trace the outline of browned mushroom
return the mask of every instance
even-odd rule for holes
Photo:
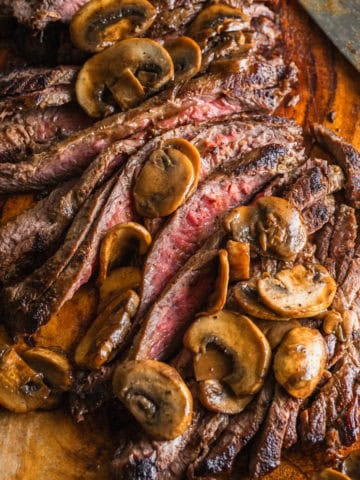
[[[81,7],[73,17],[70,26],[70,32],[73,43],[80,49],[91,52],[97,52],[112,45],[118,40],[122,40],[129,37],[140,36],[150,27],[154,20],[156,15],[156,8],[147,0],[91,0]]]
[[[147,432],[154,438],[162,440],[171,440],[183,434],[190,424],[192,418],[193,404],[191,393],[178,372],[172,367],[164,363],[152,360],[144,360],[142,361],[129,361],[119,364],[114,373],[113,380],[113,391]]]
[[[351,480],[360,480],[360,449],[357,449],[353,451],[344,459],[342,467],[344,473],[349,476]]]
[[[233,287],[234,298],[244,312],[250,316],[265,320],[274,321],[288,321],[290,317],[277,314],[272,310],[263,304],[259,296],[257,288],[257,279],[252,279],[245,282],[240,282]]]
[[[341,312],[341,313],[335,310],[329,310],[325,315],[323,321],[323,330],[325,334],[335,333],[339,341],[343,342],[350,338],[354,331],[358,330],[359,327],[357,315],[354,311],[349,310],[345,310]]]
[[[34,347],[23,352],[22,357],[33,370],[42,374],[46,382],[54,389],[58,391],[66,391],[70,389],[72,382],[72,377],[71,366],[65,355],[57,351],[42,347]]]
[[[101,312],[108,303],[116,297],[129,290],[135,290],[140,287],[142,277],[141,270],[137,267],[122,267],[114,269],[106,278],[105,280],[101,282],[99,290],[99,299],[98,312]]]
[[[320,472],[316,474],[312,477],[312,480],[352,480],[350,477],[338,471],[331,468],[325,468]]]
[[[0,360],[0,405],[14,412],[21,413],[32,411],[45,406],[50,395],[50,389],[44,384],[42,375],[32,370],[16,352],[13,347],[3,351]]]
[[[257,289],[262,302],[269,308],[280,315],[296,318],[312,317],[321,313],[331,305],[336,291],[336,283],[324,266],[315,264],[311,264],[306,267],[303,265],[297,265],[290,269],[286,269],[279,272],[273,277],[266,275],[262,278],[258,280]]]
[[[207,310],[199,315],[211,315],[216,313],[222,309],[226,303],[228,287],[229,279],[229,267],[228,254],[226,250],[220,248],[219,252],[219,265],[217,277],[215,285],[214,292],[210,295],[209,300],[209,306]]]
[[[110,360],[116,354],[131,326],[131,318],[135,315],[139,302],[139,297],[134,291],[129,290],[111,301],[94,321],[87,332],[78,345],[75,352],[75,361],[79,366],[91,369],[97,369]]]
[[[250,275],[250,244],[247,242],[240,242],[229,240],[226,245],[226,249],[228,253],[228,256],[230,268],[230,279],[234,281],[245,280],[249,279]]]
[[[232,7],[221,3],[217,3],[203,9],[200,12],[192,23],[189,29],[189,35],[197,40],[204,40],[226,32],[232,32],[242,30],[249,29],[249,18],[245,15],[241,9]]]
[[[292,319],[285,322],[281,321],[261,320],[257,319],[254,322],[264,334],[268,340],[271,347],[273,349],[277,348],[284,338],[287,333],[294,328],[302,326],[301,325],[298,320]]]
[[[199,180],[201,169],[201,158],[200,154],[198,150],[192,143],[185,139],[181,138],[172,138],[167,140],[163,144],[163,148],[170,148],[175,149],[187,156],[191,163],[193,167],[194,171],[194,177],[192,186],[191,186],[187,195],[187,198],[196,190]]]
[[[196,75],[199,71],[201,66],[201,50],[199,45],[192,39],[189,37],[184,36],[166,41],[164,45],[166,49],[169,53],[174,63],[174,69],[175,79],[178,83],[189,79]]]
[[[216,379],[219,380],[230,374],[232,370],[232,358],[224,352],[215,347],[210,344],[205,352],[195,356],[193,362],[194,374],[197,381]]]
[[[100,250],[100,264],[98,280],[101,285],[104,282],[110,270],[115,266],[120,264],[124,259],[128,258],[132,253],[136,252],[142,255],[146,253],[152,241],[151,235],[142,225],[135,222],[126,222],[117,225],[108,231],[101,243]]]
[[[170,214],[183,204],[190,193],[193,185],[195,177],[193,165],[188,157],[178,149],[165,147],[154,151],[142,169],[138,177],[133,191],[136,209],[141,216],[152,218],[166,216]]]
[[[233,238],[238,241],[249,241],[260,246],[262,252],[270,254],[287,261],[294,260],[297,254],[304,248],[307,238],[307,234],[305,226],[299,211],[284,199],[277,197],[261,197],[257,201],[255,206],[248,207],[244,206],[235,209],[225,218],[225,228],[232,233]]]
[[[221,379],[230,386],[235,395],[244,396],[255,394],[261,387],[269,367],[271,356],[271,349],[268,342],[263,334],[249,318],[227,310],[223,310],[214,315],[200,317],[188,329],[184,337],[184,345],[197,356],[206,352],[208,343],[216,345],[232,357],[233,366],[231,374]]]
[[[174,70],[172,59],[166,49],[154,40],[142,38],[130,38],[119,42],[90,58],[83,66],[78,75],[76,83],[76,94],[78,102],[91,117],[100,117],[113,113],[116,107],[111,103],[106,103],[104,99],[106,88],[110,90],[121,109],[125,110],[134,107],[147,96],[157,91],[173,78]]]
[[[223,413],[232,415],[237,414],[244,410],[254,396],[241,396],[243,397],[236,396],[229,386],[215,379],[210,379],[199,382],[198,391],[199,399],[204,407],[211,411]]]
[[[290,330],[281,343],[275,356],[274,361],[274,371],[276,379],[287,391],[291,395],[297,398],[307,398],[313,391],[319,382],[324,371],[327,359],[326,346],[324,339],[318,330],[312,329],[305,327],[297,327]]]

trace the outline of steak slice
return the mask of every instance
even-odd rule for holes
[[[343,168],[347,178],[348,196],[349,200],[353,201],[356,207],[360,207],[360,154],[351,144],[347,143],[328,129],[321,125],[316,124],[313,128],[315,136],[320,145],[330,152],[334,157],[337,163]]]
[[[69,225],[81,206],[95,188],[103,182],[137,146],[128,140],[113,145],[95,160],[87,169],[78,181],[71,183],[70,188],[61,191],[61,195],[57,195],[55,202],[52,195],[10,222],[0,229],[0,278],[2,282],[7,283],[21,274],[25,265],[27,270],[32,265],[39,265],[38,261],[45,258],[39,258],[40,253],[50,255],[64,231]]]
[[[202,460],[197,460],[191,468],[194,472],[193,478],[209,477],[216,476],[231,472],[237,454],[245,447],[258,431],[264,420],[273,396],[274,388],[274,381],[269,377],[263,388],[257,396],[245,410],[239,414],[230,417],[228,426],[216,441],[210,447],[209,452]]]
[[[0,74],[0,97],[9,96],[21,95],[32,92],[39,91],[52,86],[73,84],[76,78],[79,68],[75,66],[59,66],[54,68],[40,68],[27,67],[12,69],[10,73],[6,73]]]
[[[307,229],[308,234],[312,234],[318,231],[326,224],[332,219],[335,211],[335,199],[333,195],[328,195],[323,199],[305,209],[302,213],[303,218]]]
[[[269,181],[276,175],[296,166],[300,157],[292,156],[287,148],[277,144],[272,144],[255,150],[244,156],[240,163],[236,162],[225,171],[216,173],[209,179],[200,185],[197,190],[189,200],[173,214],[153,244],[144,266],[144,279],[140,306],[138,312],[137,318],[141,318],[172,277],[189,257],[216,229],[223,216],[236,206],[246,203]],[[161,271],[157,268],[161,263]],[[289,159],[289,164],[286,159],[287,155]],[[293,165],[289,165],[292,160]]]
[[[57,278],[65,268],[90,229],[92,224],[96,218],[107,199],[115,180],[111,180],[98,190],[96,194],[88,199],[76,216],[73,223],[66,236],[62,245],[55,255],[49,259],[46,263],[20,284],[5,288],[2,293],[3,304],[2,308],[5,313],[5,322],[10,331],[15,335],[21,331],[32,332],[36,329],[31,325],[24,325],[24,320],[23,309],[30,310],[34,301],[38,300]],[[34,320],[36,323],[37,319],[34,314]]]
[[[0,5],[15,16],[20,23],[24,23],[28,25],[32,28],[41,30],[45,28],[48,23],[56,21],[69,22],[74,14],[78,11],[81,6],[85,4],[89,0],[29,0],[1,0]]]
[[[257,478],[268,473],[275,468],[280,465],[281,459],[281,454],[288,425],[293,416],[297,414],[299,410],[301,401],[292,397],[288,394],[277,384],[275,388],[275,393],[259,436],[256,442],[255,448],[252,452],[249,468],[250,474],[253,478]]]
[[[156,126],[165,131],[182,125],[204,121],[242,111],[273,111],[289,91],[294,81],[295,70],[291,67],[287,68],[257,63],[248,72],[228,75],[224,74],[209,75],[191,80],[181,87],[177,86],[169,89],[150,99],[137,108],[105,119],[58,144],[48,151],[37,154],[27,161],[16,165],[9,163],[0,164],[0,193],[41,189],[77,174],[87,166],[94,157],[105,149],[112,143]]]
[[[154,359],[166,359],[180,347],[185,330],[196,314],[204,304],[214,288],[216,276],[216,261],[218,257],[218,250],[224,234],[220,231],[212,236],[186,263],[163,292],[155,303],[145,319],[141,330],[132,343],[130,350],[130,358],[138,360],[147,358]]]
[[[344,185],[344,175],[340,167],[333,165],[329,165],[325,160],[316,162],[319,163],[305,172],[295,182],[285,194],[284,197],[297,208],[301,210],[312,205],[322,198],[326,195],[342,189]]]
[[[58,107],[48,108],[41,110],[32,110],[28,112],[19,113],[12,117],[11,120],[3,125],[0,130],[0,162],[17,162],[23,160],[25,156],[50,148],[50,143],[61,140],[78,131],[88,127],[93,123],[93,120],[82,112],[79,108],[73,105],[68,105],[63,107]]]
[[[73,87],[69,85],[54,85],[46,88],[40,91],[31,92],[16,96],[9,96],[4,99],[0,100],[0,120],[2,120],[13,115],[22,110],[29,110],[37,108],[42,109],[49,107],[61,106],[69,103],[75,99],[75,96]]]

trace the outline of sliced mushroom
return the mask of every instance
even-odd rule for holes
[[[358,449],[353,451],[345,458],[345,459],[342,466],[343,468],[343,472],[350,477],[351,480],[360,480],[360,450]]]
[[[90,52],[97,52],[112,45],[118,40],[122,40],[129,37],[140,36],[150,27],[154,20],[156,15],[156,9],[148,0],[91,0],[82,7],[78,11],[73,17],[70,26],[70,32],[73,43],[80,49]]]
[[[297,265],[290,269],[286,269],[279,272],[273,277],[269,276],[265,276],[258,280],[257,289],[262,302],[269,308],[279,314],[285,316],[287,315],[293,318],[299,318],[312,317],[321,313],[331,305],[336,291],[336,283],[325,267],[315,264],[311,264],[306,267],[302,265]]]
[[[164,46],[169,53],[174,63],[174,70],[175,80],[178,82],[186,81],[194,76],[199,72],[201,65],[201,50],[199,45],[192,39],[190,37],[182,36],[165,42]]]
[[[228,253],[228,256],[230,268],[230,279],[234,281],[245,280],[249,279],[250,275],[250,244],[247,242],[240,242],[229,240],[226,245],[226,249]]]
[[[218,3],[202,9],[190,26],[189,35],[197,40],[205,40],[214,36],[219,35],[225,32],[230,32],[242,30],[249,28],[249,18],[245,15],[241,9],[235,8],[224,4]]]
[[[201,168],[201,157],[199,151],[192,143],[185,139],[181,138],[172,138],[165,141],[163,145],[167,148],[175,149],[186,155],[192,164],[194,171],[194,178],[193,183],[187,195],[187,198],[196,190],[199,180]]]
[[[297,320],[293,319],[289,320],[285,322],[281,321],[261,320],[257,319],[253,321],[264,334],[268,340],[270,345],[273,350],[278,347],[288,332],[294,328],[302,326]]]
[[[240,282],[233,287],[234,298],[244,312],[250,316],[265,320],[274,321],[288,321],[290,317],[277,314],[272,310],[268,308],[262,303],[258,293],[256,279],[253,279],[246,282]]]
[[[134,107],[142,101],[147,96],[157,91],[173,78],[174,70],[172,59],[166,49],[157,42],[153,40],[142,38],[130,38],[119,42],[90,58],[83,66],[78,75],[76,83],[76,92],[77,100],[85,111],[92,117],[99,117],[111,114],[115,109],[113,103],[105,103],[106,88],[112,92],[120,108],[124,110]]]
[[[224,352],[219,350],[218,348],[211,348],[211,344],[205,352],[197,355],[194,358],[193,364],[195,377],[197,381],[210,380],[217,379],[215,380],[220,380],[231,373],[232,369],[232,358]]]
[[[98,312],[101,312],[107,304],[117,296],[128,290],[135,290],[140,286],[142,277],[141,270],[137,267],[133,267],[121,267],[113,270],[101,284],[99,289],[100,297],[99,301]]]
[[[299,211],[286,200],[278,197],[273,197],[262,197],[258,199],[255,206],[247,207],[245,206],[236,208],[225,218],[225,228],[232,233],[233,238],[238,241],[249,241],[255,243],[260,246],[262,252],[271,254],[281,259],[289,261],[294,260],[297,254],[304,248],[307,238],[307,234],[305,226]]]
[[[284,338],[278,349],[274,359],[274,371],[276,379],[285,389],[291,395],[297,398],[307,398],[313,391],[319,382],[324,371],[327,359],[327,354],[325,341],[319,331],[305,327],[295,327]]]
[[[206,352],[208,343],[216,345],[233,358],[233,368],[231,374],[223,378],[224,382],[228,384],[237,396],[254,395],[262,386],[269,367],[271,356],[271,349],[267,340],[263,334],[249,318],[224,309],[215,315],[199,317],[189,328],[184,337],[184,345],[197,356]]]
[[[200,382],[198,390],[199,398],[200,401],[204,407],[211,411],[229,414],[237,414],[244,410],[254,396],[248,396],[240,397],[236,396],[228,386],[217,380],[206,380]]]
[[[352,480],[350,477],[338,471],[331,468],[325,468],[320,472],[314,475],[312,479],[313,480]]]
[[[134,190],[135,205],[138,212],[141,216],[152,218],[166,216],[172,213],[180,206],[184,203],[190,192],[195,178],[193,165],[187,156],[177,149],[171,148],[165,148],[154,151],[142,169],[137,179]]]
[[[156,439],[165,440],[170,440],[182,435],[189,425],[192,419],[193,403],[190,391],[177,371],[172,367],[164,363],[152,360],[144,360],[142,361],[130,361],[122,363],[116,368],[113,378],[113,391],[147,432]]]
[[[23,413],[35,410],[45,405],[50,394],[50,390],[44,383],[41,374],[37,373],[28,366],[16,352],[12,347],[2,352],[0,359],[0,405],[14,412]]]
[[[53,388],[58,391],[66,391],[70,389],[72,382],[72,378],[71,365],[65,356],[61,353],[51,349],[42,347],[34,347],[22,353],[22,357],[33,370],[42,374],[46,382]]]
[[[146,253],[152,241],[151,235],[142,225],[135,222],[125,222],[117,225],[110,230],[108,232],[102,240],[100,250],[100,264],[98,280],[101,285],[107,277],[108,273],[115,265],[119,265],[122,261],[136,251],[141,255]]]
[[[219,255],[219,265],[217,277],[215,285],[214,292],[210,295],[209,302],[209,308],[204,312],[199,315],[211,315],[216,313],[222,309],[226,303],[229,279],[229,265],[228,254],[226,250],[220,249],[218,253]]]
[[[82,367],[92,369],[97,369],[107,362],[111,360],[124,340],[131,326],[131,318],[135,315],[139,302],[139,297],[134,291],[130,290],[111,301],[95,320],[77,347],[75,354],[75,362]]]

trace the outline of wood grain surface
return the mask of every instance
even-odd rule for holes
[[[111,440],[106,424],[95,419],[88,425],[76,425],[65,412],[59,411],[16,415],[0,410],[0,480],[78,480],[100,480],[109,478],[107,468],[111,447]],[[342,57],[295,0],[282,0],[282,23],[286,47],[286,60],[295,62],[299,69],[299,84],[295,93],[300,98],[296,106],[284,105],[277,113],[294,119],[305,127],[308,133],[313,122],[323,123],[360,149],[360,74]],[[36,342],[40,345],[58,344],[70,353],[74,346],[74,341],[90,321],[96,300],[94,290],[88,286],[78,293],[47,326],[40,330]],[[310,479],[314,471],[322,466],[323,459],[320,451],[302,451],[298,449],[287,453],[280,468],[263,478],[269,480],[301,480]],[[10,199],[1,200],[2,214],[0,219],[2,223],[32,204],[32,195],[18,195]],[[9,52],[0,49],[0,69],[9,61]],[[235,473],[235,478],[244,478],[240,470]],[[307,140],[310,148],[311,140],[308,135]],[[360,448],[360,443],[351,448]]]

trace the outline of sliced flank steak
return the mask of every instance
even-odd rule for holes
[[[113,142],[127,138],[139,132],[156,127],[164,131],[191,123],[196,123],[235,113],[250,111],[259,112],[272,112],[292,88],[296,75],[293,67],[275,67],[262,63],[256,63],[248,72],[229,75],[225,73],[209,75],[191,80],[181,87],[176,86],[161,93],[145,102],[139,107],[107,118],[57,144],[48,151],[36,154],[28,160],[17,164],[7,163],[0,164],[0,193],[7,193],[41,189],[77,174],[87,166],[93,158],[110,146]]]

